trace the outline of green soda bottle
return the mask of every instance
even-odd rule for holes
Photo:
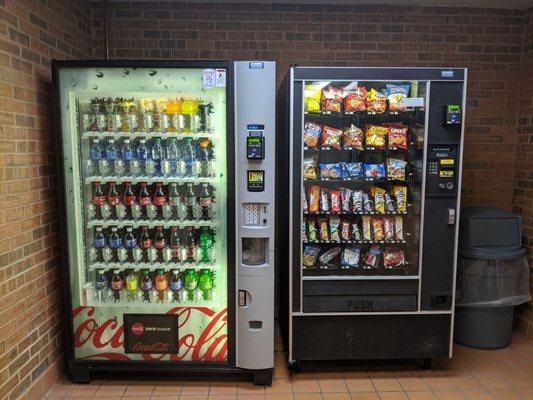
[[[207,227],[204,226],[202,229],[202,232],[199,239],[200,243],[201,255],[201,261],[204,262],[209,262],[210,260],[210,251],[213,243],[213,239],[212,236]]]
[[[184,283],[185,289],[187,293],[187,299],[190,301],[194,301],[195,297],[195,292],[198,285],[198,276],[195,270],[193,269],[187,269],[185,275],[184,279]]]
[[[209,269],[204,269],[200,271],[200,275],[198,279],[198,283],[199,287],[202,292],[203,298],[205,300],[210,300],[210,295],[214,285],[214,281],[212,273]]]

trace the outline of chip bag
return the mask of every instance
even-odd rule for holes
[[[353,268],[358,266],[360,257],[360,253],[361,251],[359,247],[353,246],[348,246],[344,248],[344,249],[341,256],[341,266],[347,268]]]
[[[324,253],[319,257],[319,261],[321,265],[321,266],[325,266],[329,264],[341,253],[342,249],[340,246],[335,246],[330,249]]]
[[[331,86],[327,86],[322,89],[321,103],[322,111],[327,112],[340,113],[341,111],[343,99],[344,94],[342,89]]]
[[[304,144],[309,148],[315,149],[318,146],[319,138],[322,132],[322,126],[316,123],[306,121],[304,124]]]
[[[322,83],[320,82],[314,82],[316,83],[306,84],[304,90],[304,103],[305,111],[311,113],[315,113],[320,112],[321,108],[320,103],[321,99],[321,95]]]
[[[339,242],[340,240],[339,226],[340,222],[340,218],[337,216],[332,216],[329,221],[330,237],[330,241]]]
[[[372,186],[371,189],[371,194],[373,195],[374,199],[374,207],[376,212],[382,214],[386,213],[385,212],[385,195],[386,191],[383,189],[378,187]]]
[[[367,216],[363,216],[362,219],[363,240],[368,241],[372,241],[372,237],[371,218]]]
[[[372,245],[366,255],[364,261],[365,266],[369,268],[376,268],[379,266],[381,255],[381,251],[378,245]]]
[[[366,111],[366,102],[367,92],[365,87],[357,87],[345,91],[344,104],[344,108],[345,112]]]
[[[365,163],[364,165],[365,175],[366,178],[379,179],[384,177],[385,175],[385,168],[383,164],[369,164]]]
[[[373,237],[375,241],[380,241],[384,240],[384,222],[382,218],[372,218],[371,221],[372,225]]]
[[[328,126],[324,125],[322,132],[322,147],[330,147],[334,149],[341,149],[341,139],[343,134],[342,129],[335,128]]]
[[[303,174],[304,178],[309,179],[313,179],[313,180],[318,178],[318,171],[316,159],[312,157],[311,157],[304,159],[303,166]]]
[[[331,208],[330,210],[332,214],[337,214],[341,213],[341,203],[342,205],[341,191],[338,189],[330,189],[329,192],[331,199]]]
[[[381,114],[386,111],[386,97],[375,89],[371,89],[371,90],[367,92],[367,110],[374,113]]]
[[[350,127],[345,129],[343,133],[343,144],[344,148],[353,148],[359,150],[364,150],[363,143],[363,132],[361,128],[356,127],[352,124]]]
[[[319,212],[320,196],[320,187],[316,185],[314,185],[309,188],[309,212],[312,213],[317,213]]]
[[[313,218],[309,218],[306,220],[307,232],[307,237],[309,241],[313,242],[318,240],[318,234],[316,226],[315,221]]]
[[[320,164],[320,170],[321,178],[324,179],[339,179],[341,176],[341,168],[340,163],[322,163],[324,164]]]
[[[368,147],[377,149],[381,150],[385,149],[386,141],[386,136],[388,131],[387,127],[379,125],[367,125],[365,133],[365,145]]]
[[[312,267],[316,266],[318,258],[318,254],[320,253],[320,247],[311,245],[306,245],[305,247],[304,245],[303,256],[303,265],[306,267]]]
[[[341,165],[341,175],[342,179],[347,180],[359,178],[362,176],[363,168],[363,162],[347,163],[342,162]]]
[[[325,241],[329,241],[329,233],[328,220],[324,218],[320,218],[319,220],[318,218],[320,240]]]
[[[407,107],[403,106],[403,100],[409,95],[410,85],[408,84],[386,84],[386,92],[387,98],[389,102],[389,110],[395,112],[403,112],[407,111]]]
[[[390,124],[392,125],[388,125],[388,134],[387,132],[388,140],[388,149],[402,149],[407,150],[408,146],[407,138],[407,134],[408,128],[402,125],[396,125]]]
[[[403,266],[405,263],[405,258],[403,250],[399,249],[401,250],[395,249],[387,248],[385,249],[383,262],[385,267],[396,267]]]
[[[407,162],[403,160],[395,159],[391,158],[387,158],[387,178],[396,180],[400,180],[404,181],[406,176],[406,168]]]

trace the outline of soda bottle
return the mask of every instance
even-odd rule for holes
[[[206,104],[200,104],[198,108],[199,108],[198,112],[199,116],[199,123],[198,130],[202,132],[209,132],[211,129],[211,115],[213,112],[213,107],[212,103],[208,103]]]
[[[196,261],[195,260],[195,252],[196,248],[195,243],[195,237],[193,227],[189,226],[190,227],[187,227],[186,237],[187,255],[187,261],[192,262]]]
[[[122,240],[118,233],[117,234],[117,229],[118,228],[115,227],[111,228],[111,233],[109,237],[109,247],[115,249],[116,249],[122,246]]]
[[[135,157],[135,153],[133,148],[129,139],[124,139],[123,145],[122,148],[122,159],[127,162],[132,161]]]
[[[163,269],[159,269],[158,273],[155,278],[155,286],[156,290],[158,293],[159,301],[163,301],[165,291],[168,289],[169,285],[168,279],[166,274],[165,274]]]
[[[132,228],[128,227],[127,229],[126,227],[126,233],[124,236],[124,247],[129,250],[134,249],[137,245],[137,240],[135,236],[132,232]]]
[[[200,164],[200,175],[206,177],[210,176],[211,171],[210,170],[210,161],[211,157],[209,147],[211,143],[209,139],[206,139],[199,142],[198,160]]]
[[[109,190],[107,198],[108,203],[111,208],[113,218],[117,218],[116,207],[121,201],[121,199],[116,189],[116,183],[114,182],[110,182],[109,185]]]
[[[192,176],[194,171],[194,164],[196,160],[195,151],[194,147],[192,143],[192,138],[187,137],[183,146],[181,157],[184,163],[185,170],[184,173],[187,176]]]
[[[126,287],[128,299],[130,301],[134,301],[136,298],[136,294],[138,290],[139,285],[139,281],[137,276],[132,269],[130,271],[126,277],[125,282],[126,280]]]
[[[183,288],[183,280],[179,270],[174,270],[173,273],[170,284],[170,288],[174,295],[174,301],[180,301],[180,292]]]
[[[152,203],[152,200],[149,192],[147,188],[147,184],[146,182],[142,182],[141,184],[141,188],[139,194],[139,203],[142,208],[143,206],[144,213],[146,213],[146,207]]]
[[[105,237],[102,231],[102,227],[98,227],[94,230],[96,231],[94,238],[94,247],[98,249],[101,248],[105,247],[106,243]]]
[[[89,130],[94,132],[100,130],[99,127],[99,116],[100,106],[99,99],[97,98],[93,98],[90,102],[90,111],[91,109],[90,118],[90,125]]]
[[[198,284],[200,291],[201,289],[202,295],[204,300],[210,300],[211,296],[211,290],[213,289],[214,283],[212,272],[208,269],[204,269],[200,271],[200,274],[198,278]]]
[[[162,182],[158,182],[154,185],[156,185],[156,189],[154,193],[153,204],[161,208],[164,204],[166,204],[167,199],[162,187]]]
[[[105,302],[107,299],[108,282],[104,270],[98,270],[96,276],[95,283],[95,287],[98,301],[101,302]]]
[[[144,301],[150,301],[150,292],[153,288],[153,283],[149,270],[144,270],[143,272],[143,276],[141,280],[141,289],[143,292]]]
[[[169,241],[170,246],[172,253],[172,259],[174,262],[178,262],[180,258],[180,238],[178,230],[178,227],[174,226],[171,229],[171,231]]]
[[[90,156],[91,160],[95,161],[99,161],[102,157],[103,155],[103,149],[99,139],[94,139],[90,148]]]
[[[169,198],[169,204],[174,207],[179,205],[180,201],[180,197],[177,186],[177,183],[171,183],[170,185]]]
[[[157,226],[156,228],[156,232],[154,238],[154,245],[157,250],[161,250],[165,248],[166,246],[166,240],[165,236],[163,232],[163,227],[161,226]]]
[[[100,182],[94,182],[93,189],[93,191],[92,202],[96,209],[96,216],[101,219],[101,212],[100,207],[105,203],[106,197],[102,189]]]
[[[152,244],[152,240],[148,231],[148,227],[144,225],[141,229],[141,233],[139,242],[140,244],[140,248],[145,251],[145,258],[147,258],[147,256],[146,252],[151,248]]]
[[[137,148],[137,158],[142,161],[145,161],[149,159],[149,156],[150,152],[145,139],[141,139]]]
[[[116,302],[120,301],[120,292],[124,287],[124,280],[120,274],[120,270],[114,270],[113,272],[114,274],[111,280],[111,288],[114,294]]]
[[[212,197],[209,190],[209,186],[207,183],[203,183],[201,192],[199,198],[200,205],[203,207],[209,207],[212,203]]]
[[[151,152],[152,159],[154,160],[155,164],[155,169],[157,174],[161,174],[161,162],[164,157],[164,152],[161,140],[161,138],[156,138],[152,147]]]
[[[175,138],[170,138],[167,142],[166,152],[167,158],[170,162],[171,172],[176,174],[177,170],[177,164],[180,157],[179,147]]]
[[[118,149],[115,143],[115,139],[110,139],[108,142],[106,149],[106,158],[110,161],[116,161],[118,158]]]
[[[208,227],[204,226],[203,228],[202,226],[202,232],[199,239],[200,243],[201,257],[201,261],[204,262],[209,262],[211,257],[210,256],[212,246],[213,242],[213,238],[210,232]]]
[[[124,184],[125,188],[123,194],[123,203],[127,208],[127,213],[130,218],[132,217],[132,206],[136,205],[137,199],[133,191],[131,186],[131,182],[125,182]]]
[[[187,300],[192,301],[196,300],[195,299],[195,292],[197,288],[198,284],[198,277],[196,271],[193,269],[187,269],[185,274],[184,281],[184,286],[187,293]]]

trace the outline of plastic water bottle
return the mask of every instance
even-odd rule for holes
[[[161,163],[164,157],[164,150],[160,138],[156,138],[152,147],[151,151],[152,159],[154,160],[155,164],[155,170],[156,174],[161,174]]]
[[[181,157],[184,163],[185,170],[183,175],[189,176],[193,176],[193,170],[194,164],[196,160],[195,150],[191,138],[186,138],[185,142],[183,146],[182,153]]]
[[[171,138],[168,142],[166,150],[166,156],[170,163],[170,169],[172,173],[176,173],[178,171],[177,166],[180,155],[179,148],[177,142],[175,138]]]
[[[100,139],[94,139],[91,146],[90,151],[90,156],[91,160],[95,161],[99,161],[102,157],[103,153],[103,148],[99,140]]]

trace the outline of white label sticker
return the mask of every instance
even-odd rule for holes
[[[204,88],[214,88],[218,80],[216,76],[216,71],[213,69],[204,69],[202,79]]]
[[[226,70],[224,69],[217,69],[216,72],[216,87],[226,87]]]
[[[402,100],[402,105],[406,107],[423,107],[424,105],[424,98],[406,98]]]

